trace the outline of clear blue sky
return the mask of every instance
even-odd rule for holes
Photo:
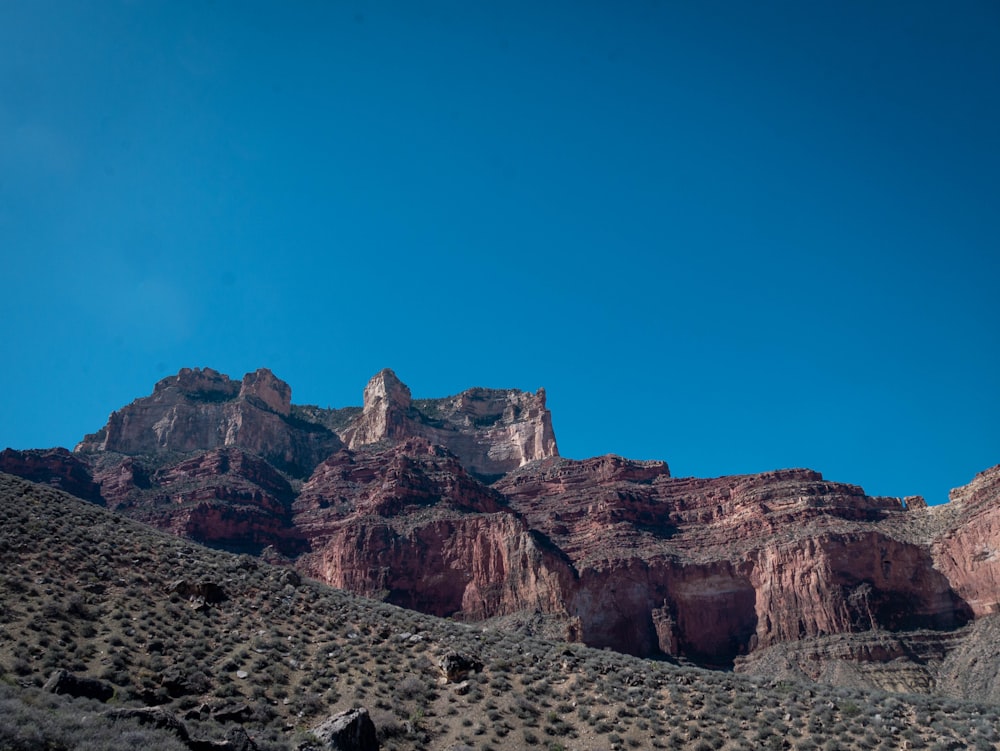
[[[1000,459],[1000,5],[993,0],[948,2],[378,2],[154,2],[8,0],[0,4],[0,255],[3,270],[0,447],[71,446],[111,413],[182,367],[213,367],[236,377],[265,365],[291,384],[295,403],[358,405],[367,378],[391,366],[418,397],[444,396],[475,385],[547,390],[561,452],[576,459],[606,453],[668,460],[675,475],[711,476],[805,465],[880,495],[924,494],[932,504]]]

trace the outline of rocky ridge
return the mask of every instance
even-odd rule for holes
[[[997,555],[1000,466],[984,472],[943,507],[866,495],[858,486],[828,482],[817,471],[797,469],[721,478],[674,478],[665,462],[637,462],[612,455],[577,461],[559,457],[545,394],[475,388],[446,399],[413,399],[408,388],[388,369],[375,375],[364,391],[364,407],[333,410],[291,405],[291,388],[263,369],[235,381],[212,370],[185,370],[157,384],[153,393],[112,414],[108,424],[69,452],[3,452],[0,470],[46,480],[73,491],[66,482],[124,514],[211,545],[265,554],[335,586],[436,615],[524,624],[542,618],[559,638],[640,654],[757,671],[781,651],[780,665],[812,677],[833,674],[843,664],[875,684],[926,691],[936,680],[934,669],[961,643],[964,623],[993,613],[1000,602]],[[859,668],[901,659],[920,668],[891,674]],[[830,640],[842,637],[850,642],[832,648]]]

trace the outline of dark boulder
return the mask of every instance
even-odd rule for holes
[[[43,690],[56,694],[64,694],[79,698],[86,698],[95,699],[102,702],[106,702],[114,696],[114,689],[112,685],[99,679],[77,676],[64,669],[56,669],[43,686]]]

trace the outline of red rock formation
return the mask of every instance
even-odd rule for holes
[[[95,473],[110,506],[121,512],[158,528],[205,543],[239,551],[258,552],[269,545],[286,552],[299,552],[302,543],[291,524],[291,503],[295,495],[288,481],[266,461],[235,448],[224,448],[198,454],[186,460],[151,471],[131,457],[122,457],[118,463],[107,462]]]
[[[241,448],[261,456],[279,468],[295,475],[307,475],[321,461],[342,445],[339,438],[324,425],[292,418],[291,413],[290,388],[266,369],[247,374],[242,382],[232,381],[226,375],[207,369],[186,369],[157,383],[151,396],[139,399],[112,414],[104,429],[85,438],[75,449],[79,453],[106,451],[129,455],[154,454],[169,452],[185,453],[231,446]]]
[[[940,518],[937,526],[944,527],[931,544],[934,566],[945,575],[958,595],[964,599],[977,617],[1000,612],[1000,464],[977,475],[972,482],[951,492],[949,505],[941,507],[929,507],[920,513]]]
[[[93,503],[104,504],[99,485],[94,481],[88,466],[64,448],[20,451],[8,448],[0,453],[0,472],[16,475],[33,482],[51,485]]]
[[[305,573],[341,587],[431,613],[474,620],[498,617],[563,619],[568,637],[639,654],[663,654],[719,665],[795,642],[817,643],[834,635],[947,630],[1000,609],[1000,465],[955,491],[948,506],[927,508],[919,499],[872,498],[857,486],[828,482],[817,472],[800,468],[721,478],[674,478],[664,462],[637,462],[610,455],[576,462],[558,457],[544,393],[474,389],[443,399],[412,400],[409,389],[385,369],[365,389],[363,410],[292,406],[290,388],[263,369],[235,381],[211,370],[185,370],[157,384],[152,394],[114,413],[105,429],[81,442],[78,453],[3,452],[0,467],[87,489],[92,477],[112,507],[176,533],[235,549],[277,548]],[[877,653],[851,648],[830,654]],[[297,493],[295,476],[309,478]],[[480,480],[500,477],[490,488]]]
[[[410,439],[394,447],[380,450],[341,451],[319,466],[294,505],[296,525],[310,541],[311,551],[296,563],[304,573],[345,589],[437,615],[479,619],[526,610],[562,613],[561,597],[572,574],[563,559],[527,528],[523,520],[505,507],[502,497],[471,478],[452,454],[421,439]]]
[[[576,590],[565,597],[568,612],[579,619],[582,637],[587,643],[646,654],[658,651],[724,663],[749,650],[804,637],[877,628],[951,627],[965,621],[966,609],[934,567],[925,548],[892,537],[891,522],[905,512],[898,500],[866,497],[859,487],[826,482],[818,473],[803,469],[713,479],[671,478],[665,464],[601,457],[580,462],[554,459],[513,472],[493,486],[507,496],[511,506],[566,553],[580,575]]]
[[[385,369],[372,378],[364,392],[363,413],[339,434],[351,449],[386,440],[399,440],[411,436],[424,438],[453,452],[470,472],[481,476],[496,477],[532,461],[558,455],[550,414],[545,405],[544,388],[533,394],[512,390],[471,389],[453,397],[413,401],[409,390],[390,369]]]

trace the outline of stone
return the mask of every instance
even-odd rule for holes
[[[980,617],[1000,612],[1000,464],[978,474],[969,484],[951,491],[949,503],[944,506],[927,508],[921,513],[937,521],[942,530],[934,539],[930,547],[933,564],[947,579],[957,595],[967,603],[973,615]]]
[[[482,672],[483,667],[482,662],[476,658],[465,653],[453,651],[442,654],[437,663],[444,679],[448,683],[460,683],[472,673]]]
[[[224,588],[220,583],[205,579],[194,582],[181,578],[170,585],[170,592],[185,598],[198,600],[212,604],[222,602],[228,598]]]
[[[108,702],[115,694],[113,685],[99,679],[75,675],[64,669],[55,669],[43,686],[43,690],[55,694],[63,694],[79,698],[95,699],[101,702]]]
[[[330,717],[310,731],[322,743],[324,748],[334,751],[377,751],[379,747],[375,726],[366,709],[356,708],[339,713]]]
[[[907,651],[873,646],[871,634],[931,633],[939,646],[970,620],[992,617],[1000,608],[1000,465],[980,474],[941,507],[929,507],[918,495],[901,499],[868,496],[859,486],[826,481],[819,472],[803,468],[715,478],[677,478],[663,461],[635,461],[611,455],[576,461],[559,457],[544,392],[475,388],[441,399],[416,399],[391,369],[378,372],[365,387],[363,407],[334,410],[292,405],[289,386],[262,368],[237,381],[209,369],[185,369],[155,385],[153,393],[115,412],[104,429],[83,439],[76,453],[4,452],[0,466],[90,494],[94,482],[111,508],[165,530],[214,545],[254,554],[335,586],[435,615],[510,625],[529,633],[553,633],[594,646],[727,668],[746,666],[788,647],[780,660],[805,675],[859,668],[863,655],[896,660]],[[835,634],[852,643],[842,654],[816,645]],[[201,608],[210,602],[185,584],[185,596]],[[802,660],[817,654],[818,673]],[[279,582],[291,596],[297,582]]]

